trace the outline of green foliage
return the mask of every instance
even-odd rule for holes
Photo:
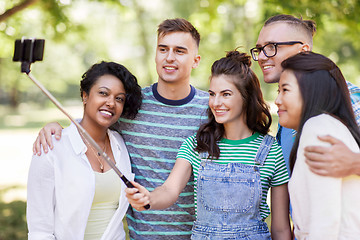
[[[357,64],[360,59],[360,43],[357,38],[360,27],[359,15],[360,11],[359,2],[354,0],[311,1],[307,0],[201,0],[197,1],[185,0],[164,1],[160,0],[149,1],[143,0],[108,0],[104,1],[92,0],[72,0],[67,1],[51,0],[39,0],[36,4],[14,15],[6,21],[0,23],[0,65],[0,87],[3,92],[0,102],[16,106],[22,102],[37,101],[39,95],[37,90],[31,87],[31,83],[19,76],[19,66],[11,62],[14,40],[23,36],[32,37],[41,37],[46,39],[44,62],[36,64],[36,76],[61,99],[79,98],[73,89],[79,82],[80,76],[90,65],[101,60],[113,60],[124,64],[137,76],[142,86],[148,85],[157,80],[154,61],[157,25],[166,18],[182,17],[191,21],[198,29],[202,37],[200,51],[202,58],[200,66],[194,71],[192,84],[203,89],[207,89],[211,63],[223,56],[225,52],[237,48],[246,52],[256,43],[257,35],[266,19],[273,15],[283,13],[301,16],[305,19],[312,19],[317,22],[318,30],[314,40],[314,50],[330,57],[343,69],[352,70],[344,72],[345,78],[354,83],[360,82]],[[272,101],[275,97],[273,86],[262,83],[265,97]],[[13,6],[20,1],[7,2],[2,7],[0,3],[0,12]],[[256,63],[253,67],[261,81],[262,75]]]
[[[4,194],[11,190],[18,187],[9,187],[4,189],[0,189],[0,240],[20,240],[27,239],[27,230],[25,213],[26,211],[26,203],[20,200],[14,201],[8,203],[3,201]]]
[[[332,58],[340,67],[342,69],[349,65],[357,65],[357,63],[360,59],[360,42],[357,40],[360,29],[360,5],[359,1],[353,0],[342,0],[322,1],[318,0],[314,1],[306,0],[296,0],[292,1],[280,0],[275,1],[265,1],[268,6],[264,15],[263,21],[273,15],[283,13],[288,14],[292,14],[297,16],[301,16],[305,19],[311,19],[315,21],[317,25],[317,33],[314,38],[314,50]],[[350,81],[356,83],[360,82],[357,76],[359,75],[359,70],[352,72],[343,72],[346,78]]]

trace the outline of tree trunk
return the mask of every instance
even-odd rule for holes
[[[133,1],[134,6],[134,10],[136,13],[140,30],[140,37],[143,48],[144,46],[144,51],[145,53],[143,59],[142,57],[143,66],[145,66],[144,71],[145,81],[143,81],[146,87],[152,83],[150,65],[148,61],[150,57],[150,53],[151,49],[148,43],[147,38],[146,26],[144,18],[144,9],[140,6],[138,5],[136,1]]]
[[[16,81],[12,87],[11,86],[10,97],[9,95],[10,99],[10,104],[11,108],[16,109],[19,105],[19,96],[18,85],[19,81],[17,79]]]

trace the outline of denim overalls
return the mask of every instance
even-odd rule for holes
[[[262,196],[262,188],[260,176],[259,166],[253,166],[240,163],[218,164],[208,160],[208,153],[200,153],[201,163],[197,183],[197,219],[193,226],[191,239],[195,240],[206,239],[242,239],[255,240],[272,239],[266,223],[262,221],[260,214],[260,204]],[[270,135],[266,135],[263,140],[258,150],[255,160],[262,166],[266,159],[274,140]]]

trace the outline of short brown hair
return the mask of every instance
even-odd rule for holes
[[[313,37],[316,32],[316,25],[315,21],[311,20],[303,20],[302,17],[298,18],[292,15],[280,14],[281,15],[276,15],[271,17],[265,22],[264,27],[273,23],[283,22],[298,28],[304,31],[308,36],[311,41]]]
[[[198,47],[199,47],[200,39],[200,35],[194,26],[188,21],[182,18],[177,18],[173,19],[167,19],[163,21],[163,22],[159,24],[157,32],[158,32],[158,37],[163,36],[169,33],[176,32],[181,32],[190,33],[192,37],[195,41]]]

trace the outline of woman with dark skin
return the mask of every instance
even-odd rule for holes
[[[122,220],[128,207],[128,203],[124,192],[125,186],[112,168],[98,155],[96,150],[78,131],[76,125],[72,124],[63,130],[63,137],[58,141],[53,141],[56,146],[50,153],[39,156],[34,154],[29,171],[27,207],[27,219],[30,239],[105,239],[103,240],[125,239],[125,232],[122,224]],[[109,130],[110,126],[117,122],[120,116],[134,118],[141,105],[141,89],[135,77],[122,65],[112,62],[102,62],[92,66],[82,77],[80,87],[84,110],[83,117],[80,121],[80,125],[84,128],[127,178],[133,179],[128,152],[122,138],[117,132]]]

